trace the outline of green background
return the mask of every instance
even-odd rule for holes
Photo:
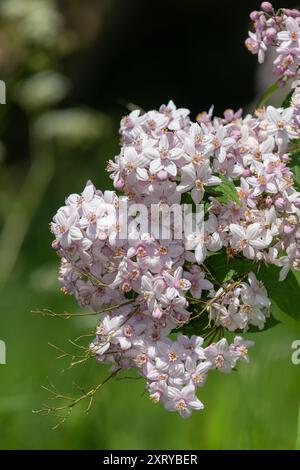
[[[32,409],[39,409],[49,398],[42,386],[47,384],[47,376],[63,393],[75,395],[79,393],[74,383],[86,389],[93,387],[107,376],[107,370],[92,360],[66,371],[68,361],[56,358],[58,353],[49,346],[50,342],[71,352],[75,349],[67,341],[94,330],[98,319],[94,317],[70,319],[44,318],[30,312],[36,308],[50,308],[58,312],[68,311],[79,312],[75,300],[59,292],[57,277],[59,261],[51,247],[52,236],[47,228],[52,216],[63,203],[66,195],[83,190],[86,179],[91,179],[98,188],[105,189],[109,187],[110,181],[104,170],[106,161],[118,152],[118,121],[127,110],[108,106],[103,98],[103,104],[94,88],[90,97],[76,93],[62,107],[87,106],[106,112],[99,128],[99,139],[72,144],[59,138],[50,144],[35,140],[33,149],[29,144],[23,145],[23,127],[31,129],[36,114],[26,114],[25,123],[18,120],[19,112],[10,91],[26,72],[15,69],[13,73],[13,83],[8,86],[9,118],[1,111],[1,133],[7,152],[0,164],[0,220],[3,227],[11,214],[17,214],[17,221],[7,233],[12,241],[19,230],[24,230],[24,239],[10,273],[7,276],[0,258],[1,285],[0,302],[0,339],[5,341],[7,350],[7,365],[0,365],[0,449],[294,449],[296,444],[298,412],[300,401],[300,366],[291,364],[292,341],[300,338],[300,323],[281,315],[283,323],[268,331],[244,336],[255,341],[255,347],[250,352],[251,364],[239,364],[238,370],[229,375],[212,371],[204,388],[199,390],[199,397],[206,407],[203,411],[193,413],[188,421],[151,403],[144,393],[144,380],[114,379],[107,383],[98,394],[89,415],[84,414],[84,406],[76,407],[68,421],[56,430],[51,429],[56,422],[54,418],[32,413]],[[111,89],[107,78],[107,91],[117,98],[125,96],[146,106],[158,106],[157,98],[163,91],[158,87],[142,87],[137,93],[129,87],[130,78],[126,77],[128,89],[126,95]],[[79,88],[84,86],[76,81],[76,70],[84,67],[85,50],[72,59],[78,69],[66,64],[60,65]],[[188,88],[175,81],[172,94],[175,101],[180,97],[180,105],[189,105]],[[206,77],[204,99],[197,97],[194,113],[206,107],[206,99],[212,100],[214,90]],[[222,89],[217,96],[217,107],[236,99],[235,84],[225,100]],[[194,6],[202,3],[206,13],[213,8],[210,2],[192,2],[186,2],[188,14],[194,16]],[[249,67],[254,78],[254,61],[244,52],[243,72]],[[243,26],[238,34],[245,37],[248,19],[243,8]],[[291,309],[298,313],[300,308],[293,300],[294,292],[290,292]],[[249,94],[245,97],[237,90],[242,103],[249,103]],[[92,43],[89,50],[94,58],[99,52]],[[117,76],[114,86],[121,86],[122,76]],[[3,259],[11,256],[9,243],[7,253],[2,252]],[[139,18],[146,21],[147,13],[142,11]],[[113,31],[118,29],[119,23],[111,22]],[[114,63],[114,77],[118,72],[118,62]],[[200,77],[200,62],[194,76]],[[94,69],[88,69],[86,75],[91,78]],[[203,83],[194,85],[203,93]],[[173,2],[178,8],[178,22],[180,15],[179,2]],[[190,43],[198,37],[196,29]],[[226,78],[229,88],[232,75]],[[226,35],[226,30],[220,30],[219,35]],[[164,57],[162,51],[159,60],[163,63]],[[233,7],[237,2],[226,2]],[[100,92],[105,96],[106,88]],[[143,60],[147,63],[147,53]]]

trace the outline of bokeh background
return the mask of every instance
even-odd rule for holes
[[[47,224],[68,193],[80,192],[89,178],[101,189],[107,189],[111,183],[105,172],[106,161],[118,152],[118,123],[134,103],[144,109],[155,108],[172,98],[178,106],[190,107],[193,116],[214,104],[217,114],[229,107],[251,110],[263,85],[272,81],[268,66],[257,70],[256,59],[245,50],[244,43],[249,25],[248,13],[259,6],[255,1],[215,0],[52,0],[0,0],[0,78],[7,83],[6,105],[0,105],[0,336],[7,346],[7,365],[0,365],[0,449],[295,449],[300,398],[300,367],[291,363],[291,342],[300,338],[300,324],[287,318],[272,330],[255,335],[256,346],[251,352],[252,362],[228,376],[212,372],[206,385],[199,393],[206,409],[185,420],[154,405],[143,394],[143,382],[139,380],[112,380],[98,394],[89,416],[79,407],[62,427],[52,431],[55,419],[31,413],[33,409],[38,409],[48,396],[41,386],[47,384],[47,376],[61,390],[69,394],[78,393],[73,382],[88,389],[102,380],[108,373],[92,361],[63,372],[67,365],[47,343],[51,342],[72,352],[72,347],[68,340],[93,330],[98,319],[92,317],[67,320],[45,318],[29,313],[34,308],[51,308],[56,311],[77,311],[75,300],[60,293],[57,280],[58,260],[51,248],[51,236]],[[297,2],[281,0],[285,7],[295,7]]]

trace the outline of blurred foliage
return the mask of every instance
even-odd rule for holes
[[[7,365],[0,367],[0,417],[1,431],[0,448],[5,449],[185,449],[291,449],[295,447],[299,400],[299,381],[300,367],[291,364],[291,342],[300,337],[300,325],[290,317],[273,329],[254,336],[256,346],[251,352],[251,365],[240,365],[239,371],[228,376],[212,373],[209,381],[199,394],[206,407],[186,421],[153,405],[143,394],[143,380],[112,380],[101,390],[89,415],[84,415],[83,408],[75,409],[69,421],[57,430],[52,432],[53,419],[31,413],[47,400],[47,393],[40,388],[47,383],[47,377],[65,393],[78,392],[72,382],[89,389],[106,377],[107,372],[94,361],[60,372],[68,367],[65,361],[55,359],[57,354],[47,343],[53,343],[70,351],[74,348],[66,341],[94,331],[97,319],[92,317],[63,320],[39,317],[29,312],[33,309],[44,306],[59,312],[77,310],[75,300],[60,293],[57,278],[58,261],[50,246],[52,238],[47,225],[67,194],[81,191],[87,179],[91,179],[101,189],[108,188],[109,180],[104,170],[106,161],[118,151],[117,126],[121,111],[105,113],[96,104],[92,110],[71,91],[79,68],[83,68],[85,49],[108,22],[116,0],[63,1],[58,3],[50,0],[2,0],[0,4],[0,75],[7,83],[7,105],[0,107],[0,216],[0,337],[7,344]],[[144,105],[157,90],[144,86]],[[123,72],[118,84],[129,83],[133,76]],[[115,29],[122,23],[124,11],[120,5],[120,20]],[[146,53],[143,70],[150,69]],[[76,66],[67,67],[71,56]],[[161,60],[163,64],[165,50],[161,46]],[[300,306],[294,304],[291,292],[291,305],[297,310]],[[98,92],[105,96],[109,86]],[[197,2],[189,1],[187,10]],[[137,8],[137,2],[131,2],[132,9]],[[116,102],[121,97],[114,90]],[[140,55],[134,58],[138,67]],[[99,53],[92,47],[92,56]],[[182,98],[182,87],[177,94]],[[179,85],[174,82],[173,92]],[[181,3],[176,0],[174,8]]]

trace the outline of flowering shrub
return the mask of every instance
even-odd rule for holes
[[[260,63],[264,63],[265,54],[268,48],[274,48],[277,54],[273,64],[273,70],[275,74],[281,78],[281,84],[284,85],[289,78],[297,77],[300,60],[300,50],[299,46],[300,30],[300,12],[295,9],[279,9],[276,13],[271,3],[267,2],[263,2],[261,6],[263,11],[253,11],[250,15],[254,28],[255,32],[249,32],[249,36],[246,41],[246,45],[249,51],[254,54],[258,54],[258,59]]]
[[[241,334],[270,328],[279,322],[271,315],[278,309],[293,316],[287,297],[292,288],[294,297],[299,297],[298,282],[292,270],[300,270],[299,220],[300,194],[297,189],[300,182],[297,170],[299,131],[300,88],[296,82],[282,107],[264,106],[243,117],[241,111],[226,110],[223,117],[215,117],[211,111],[198,115],[196,122],[191,120],[189,110],[176,107],[172,101],[156,110],[145,112],[136,109],[122,119],[120,127],[121,151],[107,166],[116,191],[101,192],[89,181],[82,193],[70,195],[54,217],[51,230],[55,236],[53,247],[61,257],[60,280],[66,293],[73,294],[80,305],[101,316],[89,350],[99,363],[111,364],[112,375],[132,367],[146,380],[146,388],[153,402],[160,402],[168,411],[177,411],[184,418],[203,406],[196,394],[197,388],[203,386],[209,372],[214,369],[228,374],[241,361],[248,361],[248,350],[254,343],[242,338]],[[275,47],[278,55],[274,62],[274,72],[279,75],[281,85],[297,75],[300,55],[300,11],[282,9],[275,13],[270,2],[262,2],[262,12],[251,12],[255,30],[246,41],[248,49],[257,54],[261,63],[268,47]],[[192,210],[187,219],[196,226],[195,230],[182,230],[181,222],[187,208]],[[233,339],[228,332],[235,332]]]

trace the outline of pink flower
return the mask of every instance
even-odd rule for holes
[[[230,224],[230,231],[232,235],[231,243],[232,247],[243,251],[244,256],[251,259],[255,258],[257,250],[261,250],[267,247],[271,240],[267,237],[261,238],[262,232],[261,227],[259,223],[255,223],[251,224],[246,228],[236,224]]]
[[[166,409],[170,411],[178,411],[182,418],[188,418],[191,414],[193,409],[199,410],[204,408],[204,406],[199,399],[195,396],[195,388],[190,384],[181,389],[181,390],[174,387],[168,387],[168,400],[165,404]]]
[[[199,299],[202,297],[202,291],[204,290],[208,290],[208,291],[213,289],[213,284],[205,278],[205,274],[201,269],[199,266],[195,265],[190,268],[190,272],[185,272],[185,277],[190,280],[191,286],[190,291],[193,297]]]
[[[63,248],[67,248],[71,245],[72,241],[77,241],[82,239],[83,235],[80,229],[77,224],[79,220],[79,216],[77,211],[75,207],[70,206],[66,206],[61,208],[54,217],[51,226],[51,230],[56,236],[60,243]]]
[[[154,147],[145,148],[143,153],[150,161],[150,172],[154,174],[158,173],[160,171],[165,171],[171,176],[175,177],[177,173],[177,168],[174,162],[182,155],[183,151],[181,148],[176,147],[172,147],[172,134],[164,134],[159,141],[158,148]]]
[[[181,183],[177,186],[177,190],[183,193],[188,191],[192,188],[191,194],[193,201],[197,204],[202,200],[205,190],[205,186],[213,186],[221,183],[221,179],[211,174],[212,170],[207,164],[198,165],[196,166],[192,163],[185,166],[181,168]]]
[[[229,347],[227,340],[224,338],[217,343],[213,343],[206,348],[205,353],[208,361],[210,361],[212,366],[222,372],[229,373],[235,365],[239,354],[232,353]]]
[[[289,47],[293,45],[297,47],[298,46],[299,48],[300,34],[300,30],[298,22],[293,18],[289,17],[288,17],[285,22],[286,30],[280,31],[277,36],[278,40],[278,41],[282,43],[282,47]]]
[[[263,63],[264,62],[265,54],[267,47],[261,37],[261,34],[257,31],[254,33],[250,31],[248,32],[249,36],[246,40],[245,44],[248,50],[253,54],[258,54],[258,59],[259,63]]]

